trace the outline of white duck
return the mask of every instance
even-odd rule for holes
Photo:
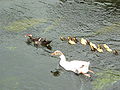
[[[50,55],[58,55],[61,59],[59,63],[61,67],[62,66],[65,70],[70,71],[72,71],[76,73],[76,74],[80,74],[81,73],[85,75],[86,76],[90,77],[90,74],[86,73],[88,72],[95,73],[91,70],[89,70],[89,66],[90,62],[82,61],[76,60],[70,61],[66,61],[66,59],[64,55],[61,51],[57,50],[55,52]]]

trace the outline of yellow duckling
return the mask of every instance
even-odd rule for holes
[[[88,41],[86,39],[82,38],[81,37],[80,43],[83,45],[87,45]]]
[[[109,48],[107,44],[103,44],[103,45],[105,49],[108,48]]]
[[[77,43],[77,39],[74,37],[72,37],[68,36],[68,43],[72,45],[75,45]]]
[[[111,50],[108,46],[109,45],[103,44],[103,46],[108,52],[112,52],[112,48]]]
[[[96,51],[97,50],[97,46],[91,42],[89,44],[92,51]]]
[[[98,46],[97,51],[102,53],[103,51],[102,47],[99,43],[97,46]]]

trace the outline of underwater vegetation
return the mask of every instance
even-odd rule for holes
[[[40,23],[43,23],[48,21],[45,19],[22,19],[24,20],[19,20],[11,23],[7,26],[3,28],[10,31],[18,31],[27,30],[27,28],[29,28]]]
[[[32,19],[23,19],[12,22],[13,23],[8,24],[8,26],[5,26],[4,29],[10,31],[15,31],[16,32],[26,30],[29,28],[39,24],[46,23],[50,22],[52,23],[46,27],[44,31],[44,33],[52,29],[57,25],[58,25],[59,21],[58,19],[52,20],[52,22],[49,20],[51,19],[46,19],[42,18],[44,19],[40,18],[42,19],[30,18]]]
[[[106,27],[101,28],[93,33],[96,35],[103,34],[115,32],[119,32],[120,31],[119,27],[120,29],[120,22],[118,22],[109,26],[104,26]]]
[[[92,85],[93,83],[93,86],[94,90],[102,90],[106,87],[111,85],[116,82],[120,80],[120,71],[112,70],[107,70],[105,71],[96,73],[97,77],[95,80],[96,81],[93,81]]]

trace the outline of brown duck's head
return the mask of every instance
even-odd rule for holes
[[[60,56],[64,54],[60,51],[58,50],[57,50],[54,52],[50,54],[53,55]]]
[[[26,36],[31,37],[32,37],[32,34],[26,34],[25,37],[28,37]]]

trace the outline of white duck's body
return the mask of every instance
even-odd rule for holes
[[[88,71],[89,66],[90,62],[82,61],[75,60],[71,61],[66,61],[66,59],[64,55],[61,55],[60,57],[61,59],[59,63],[61,67],[62,66],[65,70],[72,71],[78,74],[82,72],[87,73]]]
[[[52,52],[52,55],[59,55],[59,56],[61,59],[59,63],[61,67],[62,67],[66,70],[68,71],[72,71],[78,74],[82,73],[83,74],[89,77],[90,77],[90,75],[86,73],[88,72],[92,72],[93,74],[93,71],[89,70],[89,68],[90,62],[82,61],[76,60],[70,61],[66,61],[66,59],[62,52],[61,52],[57,50],[57,52],[56,50],[53,54]]]

